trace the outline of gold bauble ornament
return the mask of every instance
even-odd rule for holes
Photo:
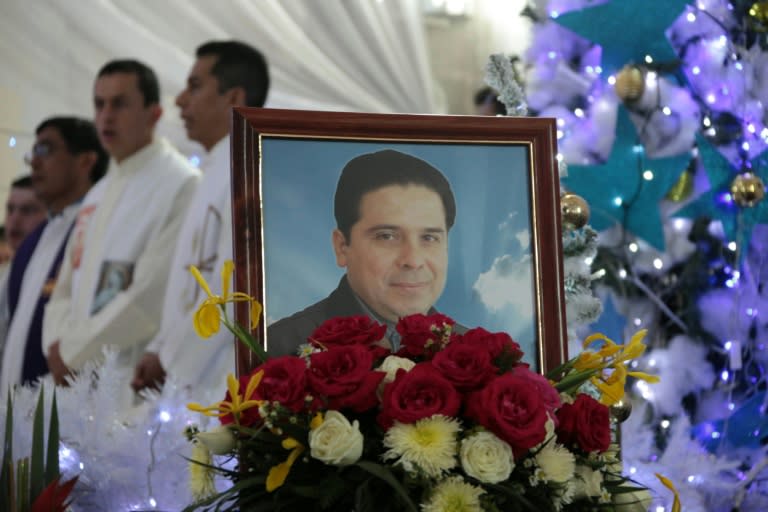
[[[627,420],[631,414],[632,410],[632,403],[625,397],[609,407],[609,411],[611,416],[616,422],[621,423]]]
[[[618,72],[615,78],[614,90],[619,98],[624,102],[632,102],[640,99],[643,94],[645,87],[645,79],[643,70],[637,66],[633,65],[627,65]]]
[[[735,177],[731,184],[730,191],[735,202],[742,207],[752,207],[763,199],[765,195],[765,186],[761,178],[749,172],[746,172]]]
[[[757,32],[768,32],[768,1],[754,2],[748,12],[747,23],[749,28]]]
[[[585,226],[589,220],[590,212],[588,203],[581,197],[575,194],[569,192],[562,195],[560,199],[561,207],[561,216],[564,227],[568,229],[579,229]]]

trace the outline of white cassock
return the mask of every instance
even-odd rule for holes
[[[170,275],[164,299],[162,324],[159,332],[149,344],[146,350],[157,354],[168,376],[181,385],[202,391],[219,389],[221,396],[226,390],[226,374],[235,372],[234,336],[222,325],[220,332],[207,339],[200,338],[193,329],[193,317],[197,308],[207,296],[189,271],[190,265],[196,266],[216,294],[221,292],[221,271],[224,261],[232,258],[231,180],[230,175],[230,139],[228,135],[218,142],[206,156],[201,165],[203,177],[182,226],[171,266]]]
[[[88,361],[100,356],[105,345],[118,349],[120,364],[132,369],[147,343],[156,333],[161,322],[163,292],[166,285],[171,259],[184,215],[199,182],[199,171],[193,168],[182,155],[165,140],[157,139],[119,164],[113,161],[106,176],[89,191],[81,205],[74,229],[68,243],[57,283],[45,311],[43,331],[43,352],[47,355],[51,345],[58,340],[63,361],[71,369],[78,370]]]

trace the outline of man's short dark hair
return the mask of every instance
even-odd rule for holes
[[[446,227],[449,231],[455,222],[456,208],[455,199],[449,183],[440,171],[422,159],[392,149],[388,149],[358,156],[349,161],[343,169],[337,185],[334,202],[334,212],[338,228],[349,243],[351,228],[360,219],[360,206],[362,198],[366,193],[391,185],[417,185],[426,187],[440,196],[445,212]]]
[[[234,87],[242,87],[246,94],[246,105],[253,107],[262,107],[265,103],[270,81],[266,59],[258,50],[244,43],[237,41],[212,41],[199,46],[196,51],[196,57],[213,56],[217,58],[210,73],[217,78],[219,85],[219,93],[223,93]]]
[[[475,92],[474,99],[474,105],[478,107],[485,104],[493,104],[495,115],[506,115],[507,111],[506,106],[498,99],[499,93],[490,87],[486,86]]]
[[[159,104],[160,100],[160,92],[159,83],[156,74],[151,68],[139,61],[132,59],[123,59],[119,60],[113,60],[104,65],[98,72],[97,77],[120,73],[127,73],[136,75],[137,79],[138,87],[144,99],[144,106],[148,106],[152,104]]]
[[[105,175],[109,161],[109,156],[100,143],[95,126],[91,121],[76,117],[63,116],[49,118],[41,122],[37,127],[35,132],[38,136],[42,131],[48,128],[56,129],[64,141],[69,152],[75,155],[92,151],[96,153],[97,159],[90,173],[90,182],[95,183]]]

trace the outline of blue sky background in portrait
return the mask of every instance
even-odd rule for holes
[[[522,145],[446,144],[289,139],[266,137],[262,139],[262,168],[264,240],[266,275],[266,311],[268,323],[292,314],[325,297],[336,287],[344,271],[336,265],[331,243],[331,234],[334,228],[333,198],[337,181],[343,166],[356,155],[391,148],[422,158],[443,172],[451,184],[457,203],[456,223],[449,233],[449,262],[446,288],[435,308],[469,328],[481,326],[490,331],[506,331],[521,345],[531,363],[535,361],[535,315],[532,267],[530,262],[531,226],[528,192],[527,147]]]

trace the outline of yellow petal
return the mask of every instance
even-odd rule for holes
[[[579,355],[577,359],[574,363],[574,368],[579,371],[590,369],[596,369],[602,367],[602,358],[596,353],[588,350],[583,352]]]
[[[291,437],[286,437],[288,438],[283,439],[281,444],[284,449],[293,449],[297,447],[297,446],[301,446],[299,442],[295,439]]]
[[[310,426],[310,430],[314,430],[321,426],[324,421],[323,414],[322,412],[317,412],[311,421]]]
[[[201,274],[198,268],[191,264],[189,269],[192,274],[198,283],[203,289],[209,297],[213,296],[209,286]]]
[[[652,383],[656,383],[660,382],[660,378],[658,376],[650,374],[644,372],[630,371],[627,375]]]
[[[259,371],[250,377],[246,390],[244,397],[245,400],[251,400],[262,379],[264,372],[263,370],[259,370]]]
[[[679,494],[671,480],[658,473],[655,473],[655,476],[660,480],[663,485],[673,492],[674,500],[671,512],[681,512],[681,504]]]
[[[605,335],[601,333],[594,333],[586,338],[583,342],[583,349],[585,349],[595,341],[600,340],[616,344]]]
[[[271,492],[283,485],[292,466],[295,461],[303,451],[304,447],[302,445],[298,445],[289,455],[287,460],[284,462],[272,467],[268,474],[266,482],[266,488],[267,492]]]
[[[222,297],[225,301],[227,298],[229,293],[229,289],[231,278],[234,268],[234,264],[232,260],[226,260],[223,265],[221,273],[222,285]]]
[[[206,339],[219,331],[221,322],[219,309],[217,305],[211,302],[207,301],[201,305],[195,314],[193,326],[197,334],[201,337]]]
[[[262,306],[257,300],[252,300],[251,304],[250,315],[250,321],[251,329],[255,329],[260,323],[260,318],[262,310]]]

